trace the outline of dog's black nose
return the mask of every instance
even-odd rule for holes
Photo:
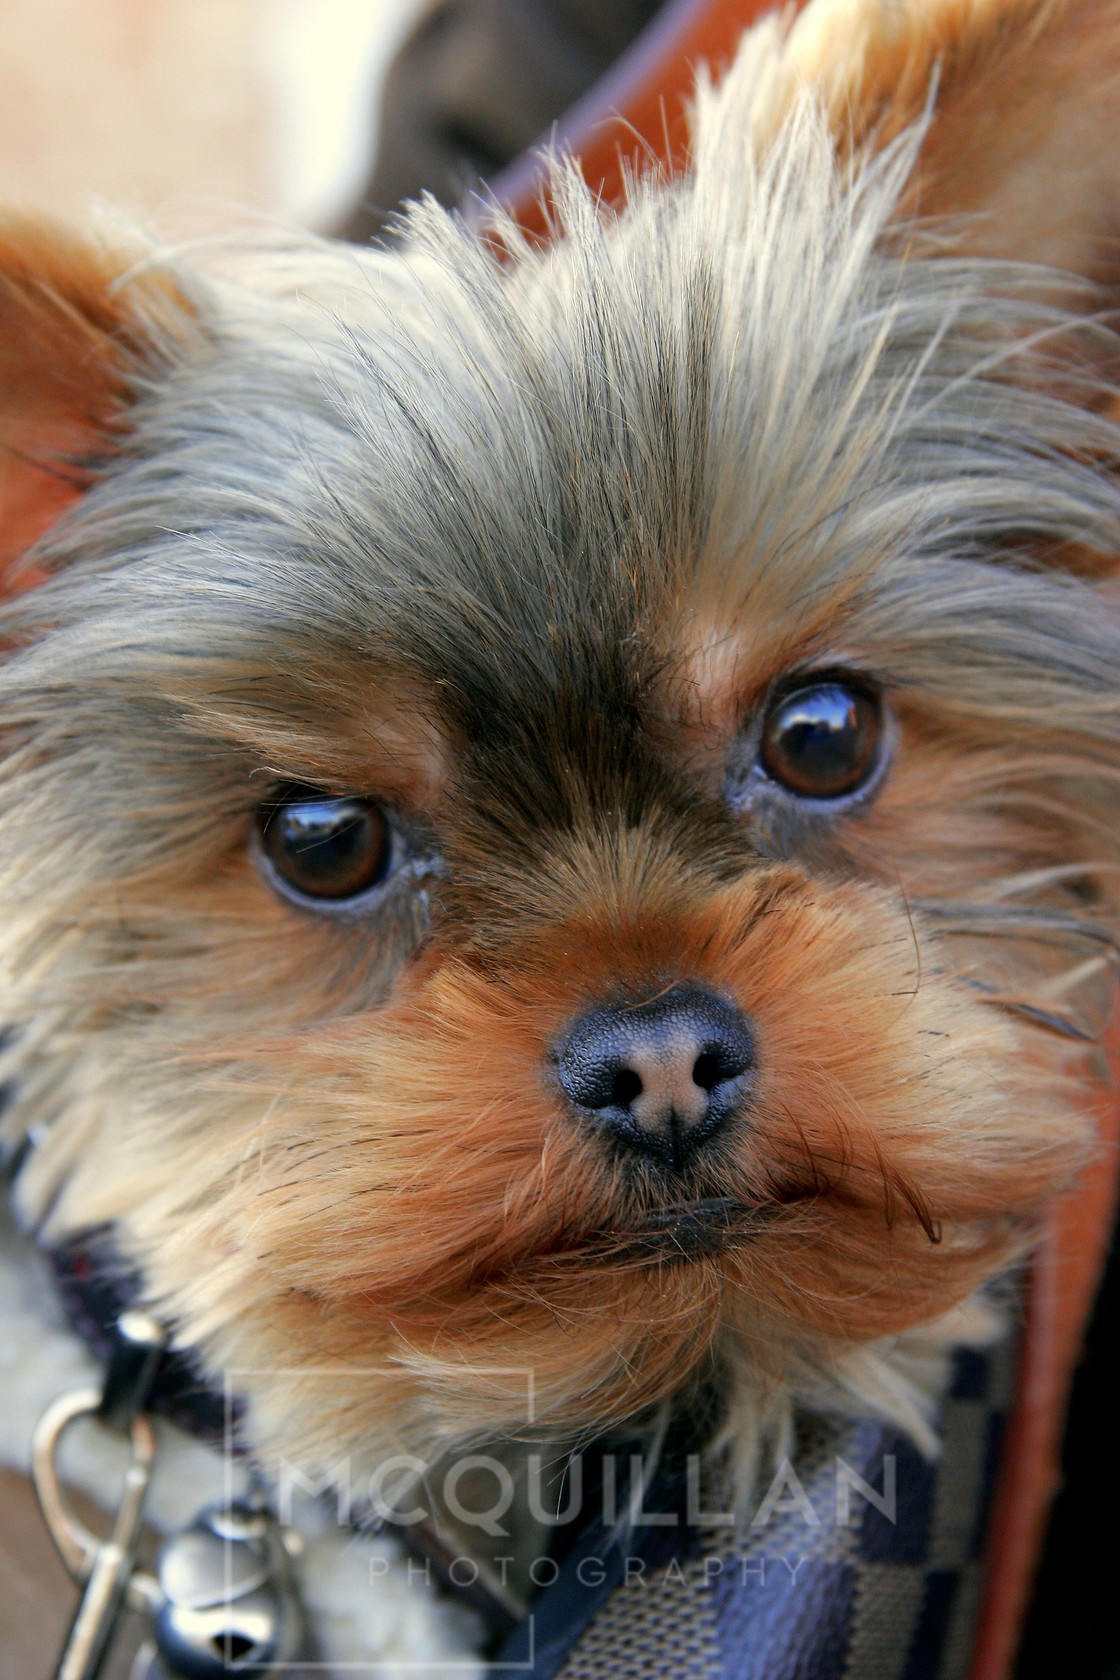
[[[576,1021],[556,1050],[558,1081],[577,1114],[605,1128],[615,1141],[678,1168],[739,1110],[754,1067],[753,1039],[746,1018],[737,1006],[707,987],[679,983],[647,1003],[615,1003],[591,1009]]]

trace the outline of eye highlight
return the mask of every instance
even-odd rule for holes
[[[758,760],[760,768],[769,779],[802,799],[838,800],[856,793],[872,778],[881,760],[884,734],[881,700],[872,690],[850,680],[832,677],[805,683],[775,699],[764,718]]]
[[[259,849],[276,884],[299,898],[336,906],[358,897],[385,881],[393,868],[393,833],[383,808],[373,800],[354,796],[331,796],[307,787],[292,785],[280,789],[274,798],[258,807],[256,818]]]

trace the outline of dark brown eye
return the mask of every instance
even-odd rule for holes
[[[304,898],[334,902],[355,898],[383,881],[391,871],[393,846],[391,830],[382,809],[371,800],[350,796],[332,797],[308,788],[288,787],[258,809],[257,820],[261,851],[279,881]]]
[[[761,767],[770,779],[802,798],[833,800],[855,793],[870,779],[880,761],[883,730],[881,703],[872,692],[844,681],[832,679],[804,685],[776,700],[765,719],[760,752]]]

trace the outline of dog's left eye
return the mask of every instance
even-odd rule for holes
[[[287,787],[257,809],[257,824],[260,852],[277,884],[299,898],[336,904],[359,897],[384,882],[393,867],[393,834],[384,809],[372,800],[353,796],[332,797],[309,788]]]

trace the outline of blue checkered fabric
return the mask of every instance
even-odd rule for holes
[[[1011,1386],[1012,1353],[1003,1348],[991,1353],[959,1352],[940,1415],[940,1457],[929,1462],[897,1431],[873,1420],[807,1419],[799,1427],[795,1450],[761,1494],[751,1525],[744,1533],[690,1522],[680,1475],[655,1482],[642,1506],[664,1518],[656,1527],[635,1527],[627,1536],[597,1525],[585,1533],[504,1649],[497,1672],[550,1680],[819,1680],[956,1680],[967,1673],[974,1642],[990,1496]]]

